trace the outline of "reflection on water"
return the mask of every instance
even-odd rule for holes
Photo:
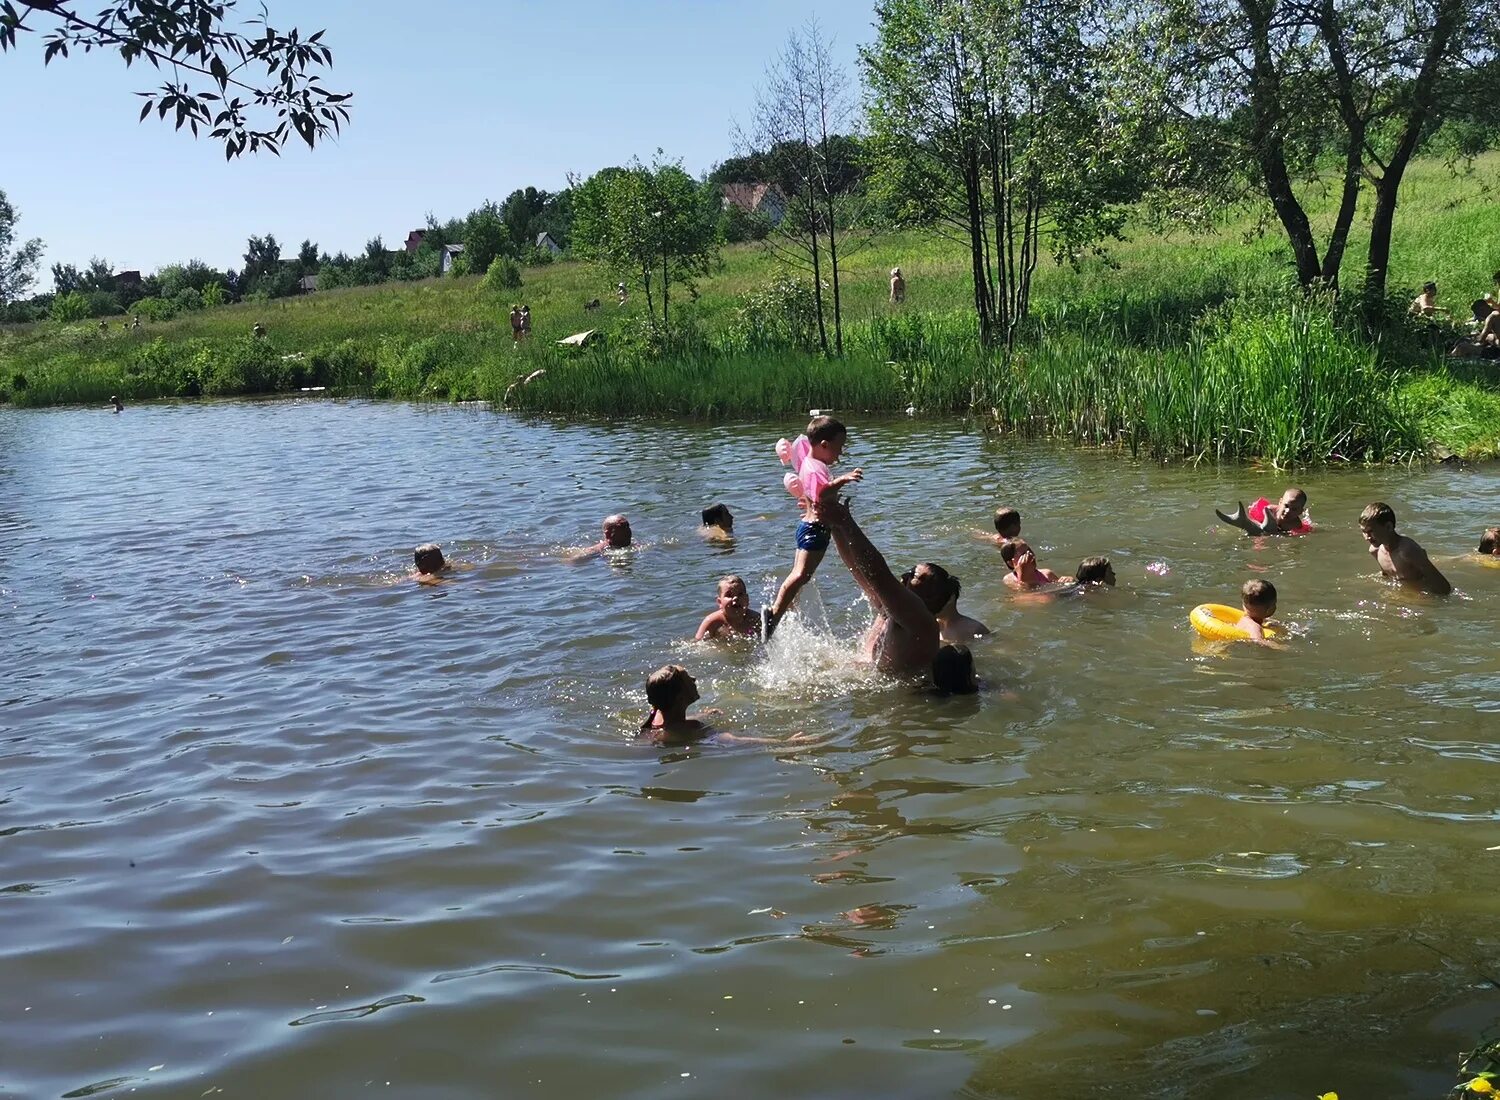
[[[1252,540],[1214,522],[1209,508],[1281,488],[1259,470],[1170,469],[970,434],[961,425],[851,421],[867,480],[854,491],[860,519],[897,568],[934,559],[964,578],[963,609],[996,631],[974,647],[984,694],[944,700],[874,674],[853,656],[868,611],[832,555],[770,646],[686,643],[731,570],[764,598],[790,564],[793,516],[770,443],[795,427],[528,423],[470,408],[273,402],[0,414],[0,608],[9,638],[0,690],[1,1095],[347,1095],[370,1086],[403,1096],[704,1094],[1234,1097],[1438,1094],[1457,1051],[1496,1015],[1488,865],[1497,822],[1499,574],[1467,554],[1500,498],[1497,471],[1324,471],[1303,477],[1321,531],[1305,539]],[[1030,606],[1008,599],[985,527],[997,503],[1017,505],[1041,564],[1069,572],[1083,556],[1108,554],[1121,587],[1088,599]],[[689,665],[726,731],[771,740],[654,747],[637,738],[646,672],[668,661]],[[1362,505],[1385,498],[1460,590],[1446,602],[1414,596],[1379,580],[1354,523]],[[1197,602],[1231,602],[1249,575],[1273,578],[1294,640],[1283,650],[1200,644],[1185,619]],[[616,509],[629,514],[641,547],[575,564],[560,560]],[[434,539],[458,568],[437,586],[411,583],[411,547]],[[737,515],[732,543],[699,538],[699,510],[722,499]]]

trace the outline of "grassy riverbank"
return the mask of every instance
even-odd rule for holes
[[[990,415],[1005,429],[1122,446],[1165,457],[1265,457],[1278,461],[1399,460],[1436,448],[1480,458],[1500,451],[1500,371],[1486,366],[1445,364],[1435,353],[1447,337],[1410,331],[1386,346],[1371,346],[1285,289],[1285,243],[1246,211],[1204,236],[1133,231],[1130,239],[1073,269],[1043,264],[1036,281],[1036,318],[1012,358],[982,351],[968,316],[967,260],[962,246],[927,233],[876,236],[848,254],[844,280],[846,357],[833,362],[763,338],[740,317],[745,298],[773,280],[775,264],[757,245],[726,249],[723,268],[675,299],[681,340],[664,358],[645,353],[640,300],[615,309],[604,272],[568,261],[526,271],[524,289],[497,297],[476,278],[384,285],[206,310],[131,332],[117,318],[102,335],[95,324],[0,329],[0,399],[18,406],[101,403],[114,392],[128,399],[277,392],[311,385],[377,396],[492,400],[539,412],[607,416],[800,417],[808,407]],[[1403,288],[1436,277],[1455,310],[1487,288],[1500,260],[1500,240],[1490,227],[1491,189],[1500,179],[1500,154],[1490,154],[1468,176],[1455,178],[1440,162],[1421,162],[1411,171],[1397,228],[1391,285]],[[537,334],[525,347],[511,344],[506,314],[513,299],[531,304]],[[909,302],[897,312],[885,303],[887,270],[898,263],[908,277]],[[559,337],[597,326],[608,333],[604,345],[581,352],[556,348]],[[1348,253],[1356,265],[1364,252],[1357,234]],[[529,385],[511,386],[541,368],[547,372]],[[582,308],[596,296],[608,302],[600,312]],[[268,330],[263,340],[249,335],[257,321]]]

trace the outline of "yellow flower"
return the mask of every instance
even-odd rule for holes
[[[1337,1093],[1330,1091],[1319,1096],[1317,1100],[1339,1100]]]
[[[1486,1095],[1495,1094],[1497,1090],[1489,1079],[1482,1077],[1476,1077],[1468,1082],[1465,1087],[1468,1091],[1479,1094]]]

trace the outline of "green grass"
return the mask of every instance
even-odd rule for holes
[[[1074,268],[1043,263],[1035,280],[1035,320],[1011,359],[982,351],[971,318],[968,261],[963,245],[933,233],[902,232],[848,245],[843,278],[846,358],[832,363],[793,349],[749,350],[736,321],[741,305],[776,275],[776,262],[758,245],[735,246],[692,294],[674,287],[674,310],[685,336],[666,359],[643,358],[629,335],[643,322],[641,294],[618,310],[608,273],[571,261],[525,271],[525,287],[501,298],[471,278],[331,291],[294,299],[220,307],[127,332],[116,319],[102,336],[95,323],[0,328],[0,399],[21,406],[101,403],[116,392],[128,399],[269,392],[313,385],[390,397],[504,400],[522,409],[579,415],[690,415],[710,418],[799,415],[809,407],[989,414],[1006,430],[1121,446],[1164,457],[1265,457],[1277,462],[1402,459],[1434,445],[1470,457],[1500,452],[1500,395],[1494,367],[1446,368],[1417,345],[1372,349],[1287,292],[1287,248],[1277,228],[1247,209],[1204,234],[1150,232],[1145,226]],[[1500,154],[1487,154],[1469,175],[1455,177],[1440,161],[1418,161],[1408,174],[1393,248],[1391,286],[1399,289],[1434,277],[1460,315],[1500,266],[1500,237],[1490,227]],[[513,347],[507,316],[512,301],[530,304],[536,329],[532,342]],[[576,353],[555,348],[556,339],[595,326],[608,332],[606,347]],[[908,302],[894,313],[886,303],[888,268],[899,264],[908,279]],[[1346,259],[1346,282],[1356,286],[1365,241],[1357,227]],[[1310,194],[1313,217],[1327,224],[1332,200]],[[526,387],[510,387],[540,368],[547,372]],[[596,296],[607,304],[596,313],[582,307]],[[257,321],[267,328],[265,340],[249,336]]]

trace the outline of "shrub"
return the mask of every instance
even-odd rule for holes
[[[736,328],[743,346],[749,349],[787,348],[808,351],[819,348],[816,303],[811,282],[796,279],[782,272],[774,278],[769,286],[748,296],[737,317]]]
[[[489,266],[483,282],[484,288],[488,291],[512,290],[522,287],[522,278],[519,266],[511,259],[504,257],[498,257]]]
[[[138,300],[133,307],[134,312],[153,322],[171,320],[176,314],[177,310],[173,303],[154,297],[149,297]]]
[[[461,254],[454,257],[449,269],[448,275],[453,278],[460,278],[468,275],[470,271],[470,266],[468,258],[465,254]]]
[[[61,323],[74,322],[88,318],[90,305],[88,297],[77,291],[72,291],[54,297],[51,309],[51,318]]]
[[[200,310],[204,307],[203,297],[199,291],[191,287],[185,287],[173,298],[173,302],[179,310],[184,312]]]
[[[227,294],[223,285],[216,281],[204,287],[201,292],[201,303],[206,308],[213,308],[222,305],[226,300]]]
[[[87,296],[89,313],[89,317],[105,317],[123,313],[123,307],[118,296],[112,292],[100,290],[90,291]]]

